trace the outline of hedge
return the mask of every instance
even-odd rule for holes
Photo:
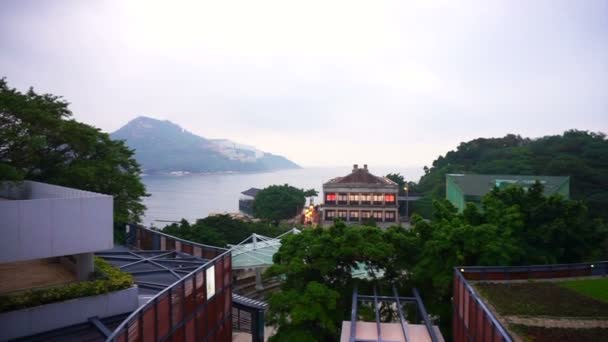
[[[4,312],[27,308],[55,302],[58,302],[81,297],[93,296],[128,288],[133,285],[133,279],[130,274],[121,271],[99,257],[94,258],[95,269],[94,280],[81,282],[57,287],[44,289],[30,290],[17,294],[0,296],[0,312]]]

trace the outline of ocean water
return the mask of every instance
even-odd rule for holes
[[[275,184],[287,184],[300,188],[307,189],[314,188],[321,194],[322,184],[333,178],[346,175],[351,171],[352,167],[334,167],[330,168],[307,168],[259,173],[228,173],[206,174],[166,175],[144,175],[142,179],[150,196],[143,200],[147,208],[143,221],[144,225],[161,227],[167,224],[162,220],[177,221],[183,218],[189,221],[194,221],[214,213],[237,212],[240,193],[252,187],[262,188]],[[381,168],[370,168],[370,172],[378,176],[397,172],[402,174],[408,180],[418,181],[423,172],[422,167],[413,168],[383,167]],[[316,198],[314,203],[320,203],[322,199]]]

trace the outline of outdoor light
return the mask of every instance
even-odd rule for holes
[[[590,264],[592,265],[589,267],[594,268],[594,264]]]
[[[461,268],[460,271],[463,272],[464,272],[464,268]]]

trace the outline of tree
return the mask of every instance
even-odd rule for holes
[[[453,268],[457,266],[506,266],[553,263],[569,263],[596,260],[608,257],[608,228],[601,221],[589,218],[585,205],[581,201],[565,200],[558,195],[544,197],[541,183],[536,183],[526,191],[522,187],[512,186],[502,189],[495,188],[482,199],[480,207],[469,203],[462,213],[458,213],[455,207],[446,200],[435,201],[432,221],[424,220],[419,216],[414,216],[412,232],[418,240],[414,243],[420,251],[409,264],[414,283],[424,290],[425,302],[432,311],[440,313],[442,326],[448,328],[451,317],[450,303]]]
[[[289,230],[291,227],[276,226],[261,222],[246,221],[235,219],[228,215],[213,215],[202,219],[198,219],[193,225],[183,219],[179,224],[175,223],[166,226],[163,230],[164,233],[191,241],[214,246],[223,247],[229,244],[238,244],[250,236],[254,233],[271,237],[275,237]]]
[[[305,191],[304,192],[304,196],[307,198],[311,197],[315,197],[318,196],[318,191],[314,189],[309,189]]]
[[[385,177],[389,179],[398,184],[399,194],[404,194],[404,187],[406,186],[406,182],[403,176],[399,173],[390,173],[385,176]]]
[[[605,209],[608,205],[608,141],[605,134],[585,131],[569,130],[560,135],[547,136],[536,139],[530,139],[511,134],[501,138],[480,138],[461,143],[455,151],[449,151],[443,156],[439,156],[433,163],[431,168],[426,168],[425,173],[419,181],[417,190],[423,192],[428,199],[445,198],[445,173],[456,173],[503,174],[571,176],[571,199],[584,200],[591,216],[608,220],[608,213]]]
[[[305,203],[305,191],[286,184],[284,185],[272,185],[262,190],[257,194],[253,204],[253,212],[255,217],[265,219],[277,224],[280,220],[293,218],[300,213]]]
[[[141,199],[146,195],[144,184],[141,182],[139,165],[133,157],[134,153],[121,142],[111,140],[108,135],[93,127],[73,120],[67,102],[61,98],[50,94],[38,94],[31,88],[26,94],[9,87],[5,79],[0,79],[0,180],[34,180],[112,195],[114,199],[114,224],[138,222],[145,209]]]
[[[387,284],[406,282],[406,267],[413,259],[413,253],[418,250],[413,234],[396,226],[385,230],[371,227],[347,226],[340,221],[328,229],[313,229],[305,230],[300,234],[285,237],[279,250],[274,256],[273,263],[264,276],[280,276],[285,279],[281,286],[281,291],[270,295],[268,323],[277,324],[279,328],[273,340],[280,341],[299,336],[307,336],[310,341],[335,341],[338,337],[341,321],[350,317],[352,291],[355,280],[352,275],[352,271],[363,265],[368,271],[370,279],[379,281],[379,274],[383,274],[382,283]],[[356,282],[366,283],[362,279]]]

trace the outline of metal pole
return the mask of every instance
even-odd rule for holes
[[[378,342],[382,342],[381,323],[380,318],[379,305],[378,301],[376,288],[374,284],[373,292],[374,290],[374,305],[376,320],[377,336],[377,340]]]
[[[350,335],[349,342],[354,342],[356,339],[356,331],[357,309],[357,301],[358,291],[357,284],[355,284],[353,290],[352,303],[351,310]]]
[[[406,188],[406,216],[408,223],[409,221],[409,188],[410,187]]]

